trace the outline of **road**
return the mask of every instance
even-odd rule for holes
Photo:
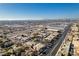
[[[50,42],[53,44],[48,44],[43,50],[40,54],[42,56],[55,56],[59,48],[64,40],[64,39],[66,36],[71,26],[71,24],[70,24],[66,27],[65,28],[64,32],[63,32],[61,37],[55,42]]]

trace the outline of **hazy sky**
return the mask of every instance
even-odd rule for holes
[[[70,4],[68,4],[62,3],[64,4],[60,4],[50,3],[52,4],[48,3],[50,4],[44,3],[39,3],[41,4],[37,3],[38,4],[34,3],[24,3],[26,4],[22,3],[17,4],[19,3],[15,4],[0,4],[0,20],[6,19],[4,20],[8,19],[9,21],[11,18],[11,20],[15,19],[13,20],[18,19],[51,19],[66,18],[79,18],[79,4],[72,4],[74,3]]]

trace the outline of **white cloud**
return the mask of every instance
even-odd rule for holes
[[[0,18],[0,20],[42,20],[44,18],[29,18],[25,17],[27,18]]]

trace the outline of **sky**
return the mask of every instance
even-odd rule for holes
[[[79,4],[77,3],[9,3],[5,4],[4,2],[4,4],[0,3],[0,20],[29,20],[27,19],[33,20],[48,19],[58,19],[73,18],[79,18]]]

